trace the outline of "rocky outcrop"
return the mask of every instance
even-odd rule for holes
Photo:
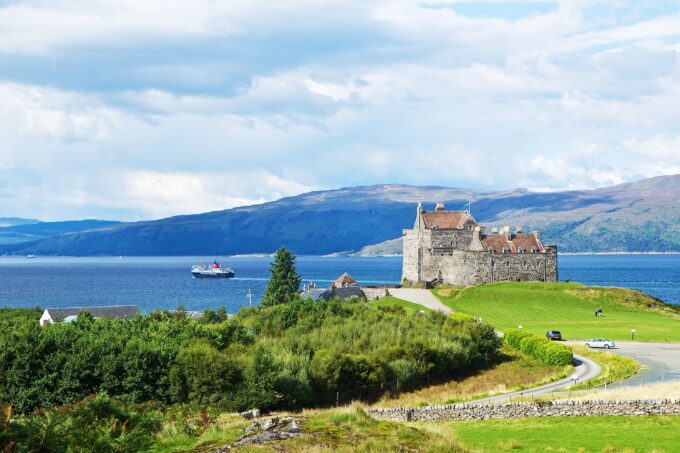
[[[299,417],[272,417],[249,425],[245,430],[245,434],[233,443],[220,449],[214,450],[210,453],[224,453],[230,451],[237,446],[259,444],[290,439],[304,434],[302,427],[303,418]]]
[[[664,400],[628,400],[562,401],[523,402],[495,405],[464,405],[466,404],[437,406],[392,408],[368,410],[367,413],[377,419],[400,422],[496,419],[553,416],[633,416],[656,415],[680,415],[680,400],[674,399]]]

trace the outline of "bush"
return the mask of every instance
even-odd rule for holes
[[[559,365],[557,366],[569,365],[573,363],[573,355],[571,350],[566,346],[519,329],[511,329],[506,332],[504,338],[505,343],[514,348],[549,365]]]
[[[104,392],[125,403],[152,401],[206,405],[225,410],[270,409],[297,409],[334,403],[338,395],[343,402],[355,399],[372,400],[382,392],[395,389],[398,379],[400,389],[414,388],[434,379],[444,379],[473,372],[493,361],[502,343],[490,325],[464,316],[448,317],[439,312],[411,314],[379,310],[365,302],[313,301],[296,299],[287,303],[241,310],[237,316],[224,320],[215,315],[214,322],[199,321],[158,312],[129,319],[92,319],[84,316],[73,323],[39,326],[35,316],[28,317],[8,311],[0,320],[0,407],[13,401],[15,413],[25,414],[37,409],[75,403],[88,395]]]
[[[10,422],[5,434],[0,433],[0,450],[5,446],[9,451],[42,452],[65,452],[84,451],[132,453],[147,450],[154,442],[156,433],[161,427],[161,416],[159,412],[147,407],[128,407],[113,401],[104,393],[93,398],[89,398],[76,405],[27,417],[22,417]]]

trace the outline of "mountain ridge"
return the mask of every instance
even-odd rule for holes
[[[680,175],[669,175],[597,189],[554,192],[532,192],[525,189],[494,190],[389,184],[351,187],[311,192],[261,204],[199,214],[175,216],[163,219],[110,225],[102,228],[52,237],[28,243],[0,246],[0,253],[54,255],[221,255],[269,253],[284,245],[301,254],[323,255],[343,250],[360,251],[363,247],[399,237],[403,229],[412,227],[417,201],[423,201],[426,209],[432,209],[436,201],[444,201],[449,209],[462,209],[471,201],[473,215],[484,225],[518,225],[541,230],[545,242],[558,244],[561,251],[574,252],[623,251],[680,251]]]

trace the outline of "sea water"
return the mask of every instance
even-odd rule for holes
[[[93,257],[84,258],[62,257],[0,257],[0,307],[54,307],[134,304],[144,313],[158,309],[174,309],[182,305],[188,310],[201,310],[223,306],[231,313],[250,303],[247,293],[252,292],[252,304],[258,304],[268,280],[271,257]],[[669,303],[680,304],[680,255],[561,255],[559,259],[560,280],[580,281],[587,284],[633,288],[647,292]],[[299,256],[297,260],[297,269],[304,282],[314,281],[319,287],[329,287],[332,280],[347,272],[364,285],[398,284],[401,276],[401,257],[327,257]],[[191,275],[191,266],[201,261],[211,263],[215,258],[223,265],[232,267],[236,275],[234,279],[194,279]]]

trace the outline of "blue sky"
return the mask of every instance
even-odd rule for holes
[[[400,183],[499,189],[521,187],[537,190],[593,188],[680,171],[680,1],[358,1],[308,0],[271,1],[155,0],[29,0],[0,2],[0,217],[13,215],[51,220],[82,218],[143,219],[221,209],[270,200],[311,190],[363,184]]]

